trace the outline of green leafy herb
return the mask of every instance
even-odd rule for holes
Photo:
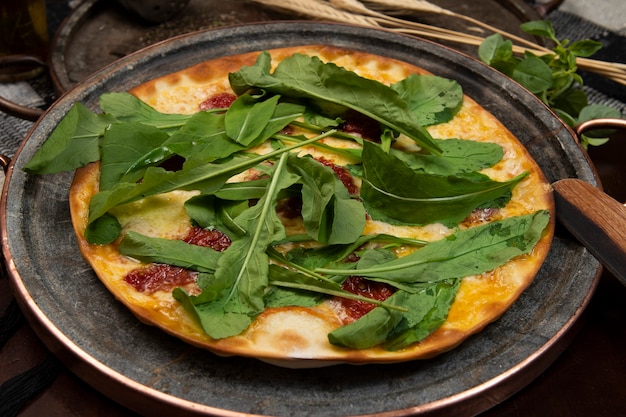
[[[317,248],[297,248],[288,252],[287,257],[289,261],[301,266],[312,269],[323,267],[327,267],[332,264],[336,265],[353,253],[357,252],[361,248],[368,244],[378,247],[398,247],[402,246],[411,247],[419,247],[425,245],[425,241],[382,234],[371,234],[369,235],[363,235],[353,242],[349,244],[339,245],[330,245]],[[354,264],[343,263],[345,269],[353,268]],[[277,261],[285,263],[282,259]],[[279,244],[285,242],[276,242]],[[288,242],[292,240],[287,239]]]
[[[518,57],[513,54],[513,46],[511,41],[503,39],[499,33],[488,37],[481,43],[478,52],[482,61],[514,79],[527,88],[557,113],[565,123],[573,127],[590,118],[587,96],[582,89],[583,79],[577,72],[576,57],[590,57],[602,47],[602,43],[591,40],[583,40],[572,42],[566,39],[558,40],[551,22],[542,20],[523,23],[520,28],[530,34],[545,38],[554,43],[553,52],[539,56],[526,51],[523,57]],[[617,119],[621,116],[618,110],[608,106],[594,105],[592,118],[612,117]],[[606,137],[598,137],[597,132],[582,135],[581,143],[585,148],[589,145],[599,145],[606,142]]]
[[[332,344],[361,349],[383,344],[388,350],[397,350],[424,339],[444,322],[455,297],[462,277],[489,271],[514,257],[532,250],[550,219],[549,212],[541,211],[531,215],[511,218],[458,232],[449,238],[428,244],[405,257],[379,265],[347,271],[339,269],[333,270],[319,268],[315,271],[322,273],[366,276],[392,285],[397,282],[414,282],[414,288],[411,292],[400,289],[385,301],[389,304],[405,306],[409,311],[403,313],[381,307],[377,307],[355,322],[337,329],[329,334],[329,340]]]
[[[342,244],[354,242],[362,234],[366,221],[366,213],[362,204],[358,201],[351,198],[347,190],[331,169],[309,157],[296,158],[295,156],[289,159],[289,167],[301,177],[302,186],[302,215],[307,233],[315,240],[324,244]]]
[[[394,305],[404,306],[409,311],[403,312],[381,307],[377,307],[355,322],[339,328],[328,334],[329,342],[335,345],[360,349],[368,348],[382,344],[387,350],[399,350],[423,339],[441,326],[446,319],[451,305],[454,300],[461,280],[452,280],[423,285],[419,291],[412,293],[400,290],[387,299],[386,303]]]
[[[181,240],[149,237],[135,232],[129,231],[120,242],[119,251],[122,254],[147,263],[158,263],[167,264],[202,272],[214,272],[219,259],[221,258],[221,253],[210,248],[189,244]]]
[[[100,139],[113,119],[107,115],[95,115],[81,103],[76,103],[62,120],[47,140],[24,167],[25,171],[34,174],[48,174],[74,170],[91,162],[100,160]]]
[[[237,156],[226,162],[215,164],[207,164],[177,171],[168,171],[162,168],[154,167],[148,168],[140,183],[119,183],[113,188],[99,192],[93,196],[90,202],[89,223],[92,223],[111,209],[119,205],[139,200],[148,196],[164,193],[176,190],[199,190],[206,193],[216,191],[232,176],[247,169],[255,166],[261,162],[292,150],[309,142],[314,142],[333,133],[331,131],[324,135],[321,135],[304,142],[263,155],[252,156]]]
[[[502,159],[503,153],[502,147],[494,143],[486,142],[480,142],[458,139],[447,139],[445,140],[436,140],[436,142],[442,150],[441,157],[401,151],[392,148],[389,153],[399,159],[414,171],[438,175],[453,175],[477,171],[494,165]]]
[[[459,231],[447,238],[430,243],[408,255],[376,266],[348,271],[337,269],[317,268],[316,272],[324,274],[339,275],[358,275],[368,277],[375,280],[387,282],[392,285],[397,282],[412,283],[433,282],[478,274],[491,270],[516,256],[526,253],[532,249],[540,238],[550,219],[550,214],[545,210],[528,215],[512,217]]]
[[[453,118],[455,114],[459,111],[463,102],[463,92],[461,87],[456,81],[432,75],[421,75],[413,74],[390,87],[399,92],[401,98],[407,102],[410,108],[416,116],[419,123],[423,126],[428,126],[447,122]]]
[[[187,299],[184,305],[196,313],[206,333],[213,338],[223,338],[239,334],[248,327],[256,315],[264,310],[264,296],[268,282],[269,261],[266,250],[270,243],[284,237],[284,227],[278,218],[274,208],[279,190],[287,188],[299,178],[289,174],[285,169],[288,154],[283,154],[276,167],[266,193],[257,204],[241,213],[235,221],[248,231],[247,235],[233,242],[222,254],[217,263],[217,268],[209,290],[212,293],[220,293],[220,298],[196,305],[191,297],[180,289],[173,294],[179,300]]]
[[[247,94],[237,98],[227,110],[225,120],[225,126],[227,135],[238,143],[247,146],[256,141],[266,127],[273,115],[279,100],[280,96],[274,96],[264,101],[259,101]],[[264,140],[268,138],[261,138]]]
[[[355,294],[345,290],[336,282],[319,276],[311,271],[301,268],[295,270],[279,266],[275,264],[271,264],[269,270],[269,283],[274,287],[266,298],[266,306],[278,307],[283,306],[312,306],[318,304],[329,296],[344,298],[373,304],[397,311],[406,312],[409,310],[404,306],[396,306],[383,301],[376,300]],[[273,259],[281,259],[283,262],[285,258],[272,256],[272,251],[268,252]]]
[[[461,279],[441,281],[427,285],[423,290],[409,296],[409,314],[404,314],[400,322],[387,337],[384,343],[385,348],[392,351],[399,350],[409,346],[414,343],[421,341],[440,327],[446,321],[450,309],[455,299],[459,287],[461,283]]]
[[[185,209],[189,216],[195,224],[208,229],[214,228],[223,232],[232,238],[244,235],[247,231],[235,222],[235,218],[249,206],[249,200],[244,200],[234,201],[221,199],[212,194],[202,194],[191,198],[184,203]]]
[[[481,174],[475,173],[452,176],[435,175],[415,172],[397,158],[374,145],[365,142],[363,153],[363,184],[360,193],[372,217],[390,219],[406,223],[422,225],[439,222],[449,225],[457,224],[478,207],[488,204],[493,207],[500,207],[503,203],[502,199],[509,199],[512,188],[525,177],[525,173],[507,182],[496,182]]]
[[[128,168],[127,174],[131,175],[137,171],[144,171],[147,167],[157,165],[176,155],[185,159],[185,167],[189,168],[209,162],[228,157],[240,151],[245,150],[245,146],[241,145],[227,136],[224,124],[225,116],[221,114],[199,112],[194,115],[165,141],[161,143],[155,142],[151,150],[136,158],[135,162]]]
[[[118,237],[122,229],[122,227],[117,218],[106,213],[94,222],[88,225],[85,231],[85,238],[90,242],[96,244],[107,244],[115,241]]]
[[[259,57],[254,66],[244,68],[230,75],[231,86],[237,94],[243,94],[254,88],[258,88],[276,94],[299,99],[307,99],[319,103],[319,107],[328,113],[329,109],[336,108],[340,114],[346,108],[357,111],[378,121],[386,126],[411,138],[426,150],[439,155],[440,150],[428,132],[420,126],[407,104],[394,90],[377,81],[366,79],[333,64],[322,62],[319,58],[296,54],[283,60],[270,74],[270,55],[264,51]]]
[[[112,92],[102,94],[99,99],[99,104],[104,113],[114,117],[116,121],[124,123],[140,123],[152,126],[164,131],[169,132],[177,130],[188,121],[191,116],[183,114],[169,114],[161,113],[131,94],[123,92]]]
[[[132,170],[134,175],[129,177],[128,173],[135,164],[136,160],[169,138],[168,134],[152,126],[138,123],[114,123],[105,133],[102,140],[103,148],[101,160],[100,187],[101,191],[112,189],[118,182],[135,182],[141,178],[143,171]]]

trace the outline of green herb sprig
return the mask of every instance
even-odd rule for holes
[[[552,53],[538,55],[526,50],[521,58],[513,53],[513,43],[496,33],[486,38],[478,48],[479,59],[520,83],[539,98],[557,114],[564,122],[573,127],[585,121],[600,118],[617,118],[621,116],[619,110],[603,105],[589,104],[587,95],[582,89],[584,82],[578,71],[577,58],[589,57],[602,48],[602,43],[588,39],[571,42],[566,39],[559,40],[551,22],[542,20],[523,23],[520,27],[524,32],[547,39],[553,43]],[[583,147],[602,145],[608,141],[608,131],[581,134],[581,143]]]

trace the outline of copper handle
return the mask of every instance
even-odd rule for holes
[[[44,111],[40,109],[26,107],[13,102],[2,97],[0,97],[0,111],[21,119],[32,121],[37,121]],[[28,55],[12,55],[0,58],[0,68],[10,67],[24,65],[46,67],[46,63],[42,60],[40,58]]]
[[[2,154],[0,154],[0,167],[3,171],[6,174],[8,170],[11,160],[10,158]]]
[[[577,125],[574,129],[579,138],[584,132],[599,129],[622,129],[626,130],[626,119],[610,118],[600,118],[598,119],[594,119],[583,122]]]

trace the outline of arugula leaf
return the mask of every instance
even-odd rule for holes
[[[403,312],[396,310],[381,307],[377,307],[359,319],[347,325],[334,330],[328,334],[328,339],[331,344],[338,346],[348,347],[358,349],[364,349],[379,345],[385,342],[388,335],[401,321],[403,317]],[[396,292],[387,299],[384,303],[396,306],[406,306],[411,294],[401,290]]]
[[[254,142],[261,134],[270,120],[276,108],[280,96],[274,96],[264,101],[260,101],[248,94],[244,94],[237,98],[228,109],[225,116],[225,123],[226,133],[230,138],[243,145],[247,146]]]
[[[109,92],[101,95],[99,99],[100,108],[107,114],[111,115],[117,120],[121,122],[133,122],[146,124],[168,132],[175,131],[187,122],[191,116],[184,114],[168,114],[162,113],[156,110],[130,93],[122,92]]]
[[[274,285],[271,280],[270,282],[272,285],[265,296],[265,304],[266,308],[275,308],[291,306],[312,307],[320,304],[323,300],[327,298],[325,294],[309,291],[297,288],[282,287]],[[272,269],[272,265],[270,265],[270,272]]]
[[[269,182],[269,178],[265,177],[249,181],[237,182],[230,182],[226,184],[215,193],[216,196],[225,200],[253,200],[260,199],[264,194]],[[281,198],[288,194],[285,190],[281,190]]]
[[[395,84],[391,85],[391,88],[398,92],[401,98],[408,103],[409,107],[415,114],[418,122],[423,126],[427,126],[446,122],[452,119],[460,109],[463,103],[463,94],[462,87],[456,81],[433,75],[424,75],[412,74],[403,80]]]
[[[269,274],[270,284],[277,287],[299,291],[299,296],[297,300],[293,298],[293,293],[284,295],[289,295],[292,302],[299,302],[310,303],[318,299],[321,295],[333,296],[370,303],[393,310],[407,312],[407,308],[403,306],[397,306],[378,300],[365,297],[345,290],[335,281],[315,279],[314,274],[303,273],[299,271],[295,271],[276,265],[270,265]],[[308,298],[304,295],[309,292]]]
[[[222,254],[208,247],[193,245],[180,240],[150,237],[131,231],[129,231],[120,242],[119,251],[122,254],[146,263],[158,263],[167,264],[202,272],[214,272],[217,264]]]
[[[268,284],[268,275],[269,261],[266,251],[269,244],[274,241],[283,238],[285,234],[284,226],[275,213],[276,198],[280,190],[288,187],[297,181],[298,177],[285,170],[287,154],[282,154],[276,166],[266,193],[256,205],[247,209],[235,221],[248,231],[247,235],[235,241],[222,254],[218,262],[213,282],[207,287],[211,293],[221,293],[220,297],[210,302],[193,306],[207,335],[217,339],[233,336],[241,333],[249,326],[255,316],[264,310],[263,298]],[[180,292],[176,297],[185,298]]]
[[[327,111],[333,107],[337,109],[331,117],[339,116],[343,109],[348,108],[368,116],[390,128],[408,136],[427,151],[436,154],[442,153],[428,132],[420,126],[407,104],[396,91],[379,82],[361,77],[354,73],[331,63],[324,63],[318,58],[299,54],[295,54],[280,62],[272,74],[270,74],[271,59],[268,52],[262,52],[253,66],[245,67],[229,75],[231,86],[237,94],[242,94],[254,88],[258,88],[274,94],[301,99],[307,99],[319,103],[325,103],[321,106]]]
[[[504,153],[502,147],[497,144],[488,142],[478,142],[470,140],[454,139],[447,139],[443,140],[437,139],[436,142],[443,151],[442,156],[427,155],[416,153],[411,153],[391,148],[390,154],[398,158],[414,171],[440,175],[454,175],[464,173],[468,173],[492,166],[501,160]]]
[[[323,165],[308,155],[301,158],[292,155],[289,159],[289,168],[301,177],[302,189],[302,214],[306,231],[312,238],[324,244],[335,244],[350,243],[357,239],[363,232],[366,221],[366,213],[361,203],[351,198],[346,188],[329,167]]]
[[[90,201],[89,224],[93,222],[113,208],[119,205],[139,200],[148,196],[164,193],[176,190],[200,190],[206,192],[214,191],[224,184],[229,177],[254,165],[256,161],[251,158],[241,156],[221,164],[209,164],[175,172],[156,167],[149,167],[140,183],[128,183],[122,182],[118,183],[112,188],[96,193]]]
[[[270,285],[281,288],[279,291],[274,291],[272,302],[275,303],[281,302],[281,305],[315,305],[330,295],[338,294],[342,292],[341,286],[337,283],[330,281],[324,281],[313,278],[296,271],[285,268],[275,264],[271,264],[269,268],[269,281]],[[279,300],[278,296],[289,298],[289,304],[285,299]],[[297,294],[297,298],[293,297]]]
[[[169,138],[168,134],[152,126],[132,122],[134,123],[114,123],[105,133],[103,139],[100,180],[100,190],[103,191],[114,188],[119,181],[134,182],[141,178],[142,172],[138,171],[133,172],[133,177],[126,174],[141,156]]]
[[[203,228],[216,228],[229,236],[232,240],[239,236],[245,235],[246,231],[240,225],[236,224],[234,219],[249,206],[248,200],[236,201],[231,201],[223,200],[211,194],[201,194],[190,199],[185,202],[184,206],[187,213],[194,223]]]
[[[392,155],[386,153],[375,145],[365,142],[363,153],[363,167],[364,175],[361,190],[361,196],[369,213],[375,218],[384,217],[405,223],[422,225],[439,222],[451,226],[457,224],[478,207],[489,203],[494,206],[503,204],[499,199],[509,199],[511,190],[527,175],[522,174],[506,182],[496,182],[481,174],[475,173],[446,176],[416,173]]]
[[[195,114],[179,129],[171,134],[170,138],[141,157],[129,168],[129,172],[164,161],[176,154],[185,159],[185,167],[189,168],[228,157],[266,140],[272,135],[278,132],[295,119],[303,114],[303,106],[289,103],[278,103],[273,109],[271,117],[265,120],[255,138],[248,138],[242,144],[229,136],[226,127],[226,119],[230,119],[231,129],[235,129],[234,125],[237,121],[242,112],[234,112],[229,115],[204,112],[199,112]]]
[[[400,322],[387,337],[383,345],[385,349],[392,351],[400,350],[424,339],[440,327],[446,320],[450,309],[454,301],[460,285],[462,281],[461,279],[437,282],[429,285],[423,290],[409,297],[410,306],[407,306],[410,312],[404,314],[403,318]]]
[[[399,237],[383,234],[374,234],[370,235],[363,235],[353,242],[349,244],[339,245],[331,245],[315,248],[304,248],[300,247],[290,250],[286,255],[289,261],[301,266],[312,269],[324,267],[338,263],[369,243],[378,247],[396,247],[400,246],[415,247],[421,247],[428,242],[420,240]],[[353,268],[355,265],[344,264],[346,269]],[[288,237],[287,241],[291,241]]]
[[[85,237],[90,243],[97,244],[107,244],[116,240],[123,228],[116,217],[107,213],[106,214],[87,226],[84,233]]]
[[[457,279],[450,282],[445,281],[423,285],[419,292],[411,293],[400,290],[396,292],[384,302],[407,307],[407,312],[392,311],[383,307],[377,307],[358,320],[335,330],[328,335],[329,342],[335,345],[360,349],[368,348],[382,344],[388,350],[399,350],[423,339],[443,324],[458,290],[461,280]]]
[[[100,153],[101,139],[108,126],[116,120],[108,115],[97,115],[89,110],[83,103],[75,103],[53,131],[49,138],[43,143],[41,147],[25,165],[23,169],[28,173],[37,174],[49,174],[74,170],[89,163],[100,160]]]
[[[491,270],[517,256],[527,253],[534,248],[550,220],[550,212],[541,210],[531,214],[513,217],[458,231],[449,237],[432,242],[404,257],[373,267],[348,271],[337,269],[317,268],[314,272],[335,275],[356,275],[391,284],[398,283],[411,283],[434,282],[479,274]]]
[[[221,114],[216,114],[205,112],[199,112],[190,117],[182,127],[171,134],[169,138],[162,142],[155,142],[153,148],[147,150],[145,154],[139,156],[133,164],[127,169],[127,174],[132,175],[136,171],[143,172],[144,168],[155,165],[164,161],[176,154],[185,159],[185,166],[189,168],[230,156],[236,152],[244,150],[244,146],[229,138],[226,133],[224,123],[225,116]]]
[[[333,133],[329,131],[324,134],[292,146],[283,148],[267,154],[255,156],[236,156],[226,162],[202,165],[174,172],[156,167],[151,167],[147,169],[141,183],[119,183],[114,187],[105,191],[100,191],[93,196],[90,202],[89,223],[93,222],[106,213],[115,206],[139,200],[148,196],[178,190],[199,190],[206,193],[216,191],[232,176],[264,161],[297,148],[316,141]]]

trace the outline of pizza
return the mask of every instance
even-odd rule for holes
[[[501,316],[533,280],[548,253],[554,226],[551,188],[524,146],[492,115],[464,93],[458,83],[404,62],[359,51],[323,45],[307,45],[240,54],[213,59],[144,83],[125,93],[107,93],[100,98],[100,114],[77,105],[65,118],[99,132],[96,145],[73,159],[59,152],[46,163],[35,157],[25,169],[44,174],[51,160],[71,160],[65,169],[77,168],[69,195],[72,221],[82,255],[111,294],[142,321],[184,341],[222,356],[245,356],[287,367],[315,367],[336,364],[390,363],[429,358],[453,348]],[[85,132],[74,127],[74,136]]]

